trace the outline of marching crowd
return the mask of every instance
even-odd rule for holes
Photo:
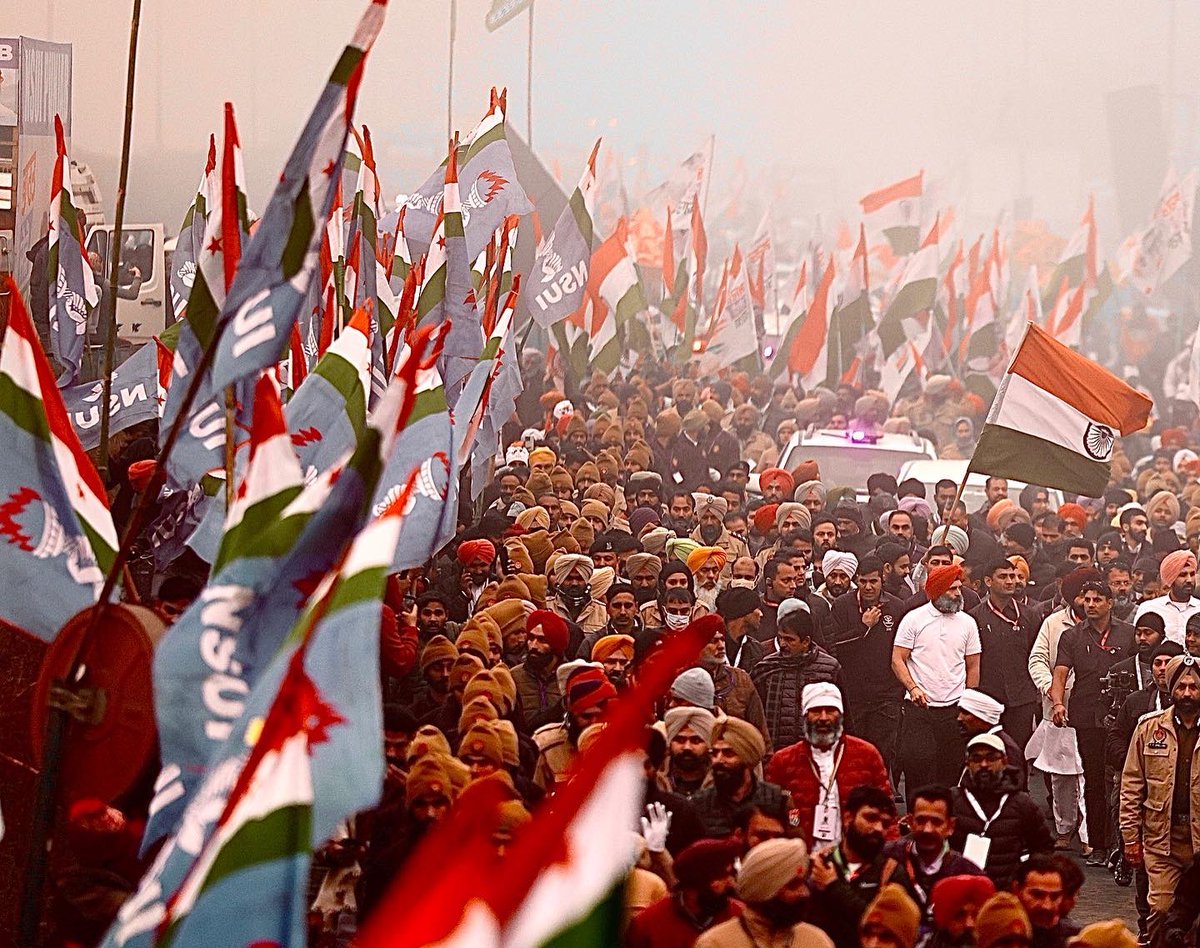
[[[1049,948],[1188,944],[1200,906],[1200,785],[1193,774],[1200,700],[1200,599],[1195,597],[1200,519],[1200,461],[1187,430],[1159,424],[1118,444],[1106,495],[1060,501],[1058,492],[988,478],[984,505],[968,511],[951,480],[931,485],[863,471],[862,486],[827,482],[818,464],[793,452],[786,469],[778,464],[793,433],[811,426],[921,433],[945,456],[969,457],[985,405],[949,377],[932,376],[918,396],[890,406],[881,394],[845,386],[806,394],[743,374],[705,382],[650,364],[622,382],[597,378],[569,394],[554,388],[540,353],[524,353],[525,388],[506,434],[507,451],[477,507],[462,504],[458,537],[427,566],[390,577],[380,639],[387,776],[381,805],[354,818],[316,857],[310,920],[313,944],[343,944],[372,911],[424,836],[450,813],[468,782],[498,780],[507,795],[493,831],[497,858],[564,781],[648,656],[680,629],[702,630],[707,642],[695,666],[679,674],[644,733],[645,808],[626,891],[624,943],[634,948],[766,946]],[[1138,933],[1115,920],[1078,928],[1071,919],[1087,866],[1106,867],[1137,904]],[[204,576],[181,565],[160,582],[158,603],[174,613],[196,594]]]

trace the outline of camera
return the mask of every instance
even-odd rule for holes
[[[1115,723],[1120,709],[1128,695],[1137,689],[1136,674],[1132,671],[1113,669],[1100,679],[1101,689],[1101,697],[1108,702],[1109,710],[1105,718],[1105,726],[1111,728]]]

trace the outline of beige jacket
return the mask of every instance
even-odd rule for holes
[[[1048,719],[1052,716],[1053,708],[1049,696],[1056,660],[1058,644],[1062,634],[1077,623],[1067,608],[1062,608],[1053,612],[1043,621],[1028,659],[1028,667],[1031,678],[1042,697],[1043,717]],[[1064,703],[1069,710],[1071,690],[1074,682],[1074,672],[1072,669],[1068,674]]]
[[[833,948],[833,942],[822,930],[808,923],[800,923],[789,930],[774,932],[768,928],[762,918],[753,908],[748,907],[740,918],[731,919],[713,927],[699,937],[695,943],[695,948]]]
[[[718,539],[713,545],[723,550],[727,557],[726,564],[720,575],[722,579],[728,579],[732,574],[733,563],[738,558],[751,556],[746,542],[732,535],[728,529],[723,528],[721,534]],[[702,545],[706,545],[697,526],[688,537]]]
[[[1145,851],[1164,856],[1170,856],[1172,803],[1178,749],[1173,710],[1167,710],[1143,716],[1135,728],[1121,778],[1119,813],[1119,825],[1122,838],[1126,843],[1141,843]],[[1198,742],[1192,761],[1191,806],[1191,833],[1193,851],[1200,850],[1200,743]]]

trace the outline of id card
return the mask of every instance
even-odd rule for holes
[[[990,849],[991,840],[987,837],[977,834],[968,834],[962,855],[981,869],[985,868]]]
[[[840,816],[838,807],[821,804],[817,804],[814,813],[813,837],[815,841],[830,843],[837,842],[840,836]]]

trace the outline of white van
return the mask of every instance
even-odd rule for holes
[[[936,459],[936,452],[930,440],[915,435],[897,434],[878,434],[857,430],[826,429],[811,426],[805,430],[794,434],[785,448],[777,466],[790,471],[806,460],[813,459],[819,466],[822,482],[831,487],[852,487],[865,499],[867,477],[877,472],[898,476],[904,465],[916,461]]]
[[[924,484],[926,489],[926,498],[932,500],[936,482],[949,479],[957,486],[966,472],[968,460],[935,459],[931,460],[916,460],[904,463],[897,481],[914,478]],[[984,490],[988,475],[974,472],[969,475],[962,499],[969,513],[978,510],[986,501]],[[1051,510],[1057,510],[1065,501],[1062,491],[1051,487],[1047,491]],[[1021,490],[1027,485],[1020,480],[1008,479],[1008,496],[1016,501]]]
[[[141,274],[142,282],[136,299],[117,299],[118,339],[137,346],[160,334],[172,321],[167,303],[169,269],[164,242],[163,224],[124,224],[121,258],[121,273],[126,275],[128,267],[136,266]],[[113,230],[112,224],[103,224],[90,230],[87,239],[87,251],[100,253],[103,264],[103,282],[107,282],[109,271],[108,250]],[[119,276],[118,285],[129,285],[128,277]]]

